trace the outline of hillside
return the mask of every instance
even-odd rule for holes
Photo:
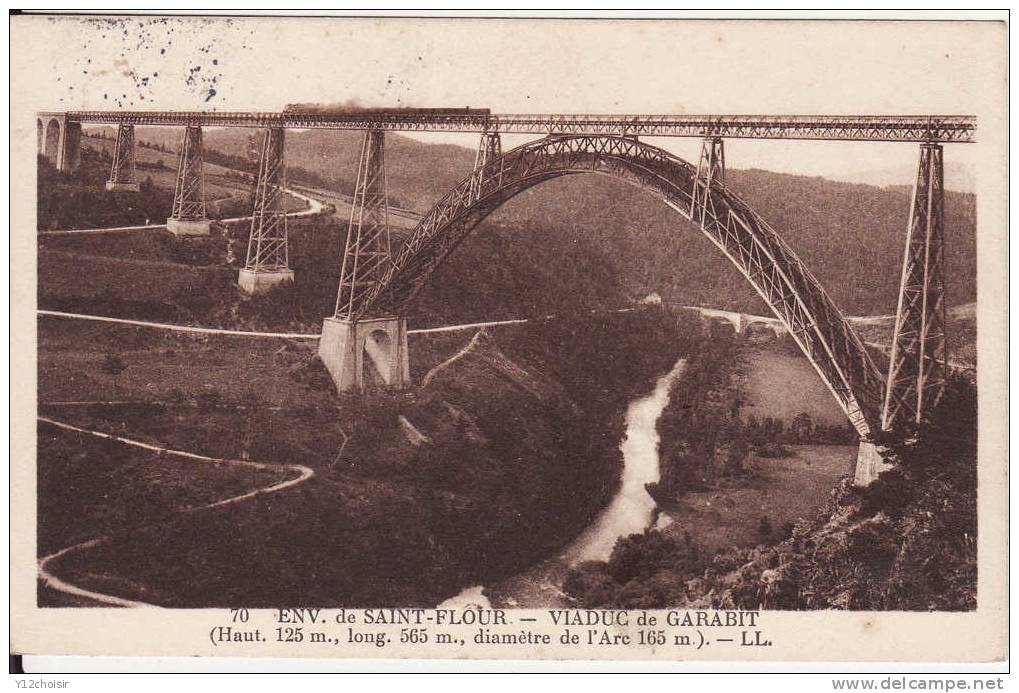
[[[374,397],[337,396],[311,345],[157,332],[121,325],[100,327],[68,321],[41,322],[40,398],[44,413],[90,430],[124,433],[165,447],[223,458],[307,465],[315,475],[293,489],[202,512],[182,512],[194,503],[212,501],[274,480],[265,469],[254,478],[194,463],[181,464],[100,441],[48,427],[40,428],[40,507],[71,507],[80,511],[72,519],[50,513],[40,518],[43,550],[55,550],[71,541],[108,533],[109,543],[59,559],[52,568],[73,584],[166,606],[384,606],[433,606],[469,585],[506,578],[560,547],[584,528],[614,492],[622,459],[619,447],[627,403],[693,343],[698,322],[653,310],[500,329],[498,335],[412,335],[412,348],[435,374],[412,393],[377,393]],[[85,396],[121,404],[66,405]],[[97,479],[81,480],[82,469],[95,469]],[[62,596],[43,591],[44,604]]]
[[[664,204],[618,181],[601,176],[572,176],[551,181],[517,196],[491,218],[511,226],[542,226],[550,231],[596,241],[593,245],[608,249],[630,290],[638,295],[657,290],[665,300],[762,312],[768,312],[746,282],[709,241]],[[808,266],[840,307],[852,314],[890,313],[895,310],[910,192],[757,170],[727,172],[727,184],[749,203],[776,229]],[[945,205],[949,303],[954,304],[975,300],[975,196],[947,193]]]
[[[430,145],[391,133],[387,138],[386,158],[387,168],[387,182],[392,204],[424,212],[473,167],[475,153],[462,147],[450,145]],[[311,131],[288,131],[286,137],[286,155],[289,163],[320,175],[330,186],[342,192],[352,191],[356,177],[363,135],[358,131]],[[262,131],[248,128],[205,129],[202,141],[206,149],[230,155],[255,158],[260,147]],[[152,143],[176,152],[182,134],[177,128],[138,128],[136,138],[139,142]],[[89,131],[104,131],[109,137],[116,134],[112,128],[89,128]]]
[[[502,273],[501,253],[526,254],[540,275],[549,263],[560,267],[554,256],[564,245],[576,248],[571,261],[604,269],[603,276],[615,276],[620,288],[634,298],[656,290],[667,301],[702,304],[756,312],[768,312],[754,292],[716,249],[660,201],[608,177],[582,175],[554,180],[520,194],[491,216],[486,239],[470,238],[453,258],[440,275],[458,278],[456,291],[471,300],[471,285],[461,274]],[[895,310],[910,192],[901,186],[886,188],[757,170],[728,170],[727,184],[756,208],[797,252],[842,309],[851,314],[889,313]],[[472,167],[474,152],[462,147],[427,144],[394,134],[387,139],[387,181],[392,203],[424,212]],[[288,133],[287,157],[344,192],[352,188],[360,149],[361,133],[344,131],[297,131]],[[945,203],[949,305],[975,301],[975,195],[949,192]],[[214,128],[206,133],[206,148],[234,155],[247,155],[254,130]],[[528,289],[552,297],[571,291],[572,283],[551,277],[552,284],[537,283],[532,276],[515,274],[492,288],[503,291]],[[157,128],[139,129],[138,139],[176,147],[179,131]],[[522,244],[516,233],[526,228],[527,240]]]

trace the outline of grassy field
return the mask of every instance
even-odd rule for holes
[[[41,250],[39,254],[39,308],[150,320],[167,320],[184,324],[197,321],[227,298],[236,299],[236,270],[221,266],[187,266],[165,261],[124,259],[82,255],[66,251]]]
[[[664,513],[673,521],[661,531],[666,536],[681,542],[687,534],[706,550],[713,552],[739,547],[751,546],[781,539],[790,524],[813,517],[824,502],[835,483],[854,471],[857,450],[855,446],[790,445],[791,457],[775,459],[754,459],[750,463],[752,471],[748,477],[722,480],[717,488],[686,492],[677,506]],[[762,520],[770,530],[762,533]]]
[[[835,483],[854,472],[857,448],[853,445],[787,445],[789,457],[756,457],[752,448],[743,466],[747,473],[735,476],[718,475],[707,488],[688,488],[678,495],[678,505],[662,512],[674,521],[663,533],[677,540],[688,534],[710,551],[780,540],[784,527],[814,515]],[[738,394],[740,419],[775,419],[788,427],[795,417],[806,413],[815,425],[846,426],[846,416],[805,357],[789,353],[777,343],[743,343],[733,354],[735,365],[728,389]],[[762,533],[762,523],[771,530]],[[681,391],[685,383],[681,380],[677,386]]]
[[[760,420],[767,416],[789,422],[800,413],[807,413],[815,423],[838,424],[845,422],[846,418],[830,391],[810,364],[802,355],[794,355],[769,349],[753,348],[744,354],[745,382],[743,388],[745,395],[743,413],[745,417],[754,416]]]
[[[288,474],[284,471],[241,469],[228,465],[196,462],[128,447],[122,444],[60,429],[40,421],[38,478],[39,500],[38,551],[40,555],[50,554],[69,545],[106,534],[120,532],[137,524],[162,522],[184,509],[198,506],[280,481]]]
[[[255,329],[290,328],[279,331],[302,331],[312,324],[316,330],[323,316],[332,312],[330,306],[317,309],[303,321],[295,313],[292,302],[272,320],[260,320],[257,325],[247,324],[252,317],[250,307],[259,302],[236,288],[238,267],[243,264],[246,242],[217,233],[207,237],[177,238],[164,229],[120,234],[40,237],[38,256],[40,308],[151,320],[167,320],[184,324]],[[305,271],[302,240],[292,241],[291,262],[302,284],[314,287],[324,296],[335,295],[335,281],[315,277]],[[321,219],[312,218],[291,220],[291,238],[311,238]],[[329,258],[317,258],[320,266],[332,268]],[[236,256],[232,265],[227,259],[231,244]],[[321,305],[326,306],[332,301],[324,300]]]
[[[331,381],[321,382],[315,387],[299,382],[300,372],[314,357],[317,343],[255,338],[196,335],[143,328],[42,317],[39,323],[39,401],[116,400],[175,400],[214,396],[225,402],[242,403],[254,395],[263,406],[322,405],[336,403]],[[103,368],[110,356],[120,360],[121,369]]]

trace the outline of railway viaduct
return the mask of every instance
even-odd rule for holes
[[[976,120],[971,115],[851,116],[797,115],[723,116],[533,114],[501,115],[474,109],[401,109],[376,111],[193,112],[83,111],[38,114],[39,150],[63,171],[75,166],[82,124],[115,125],[118,130],[108,189],[129,191],[137,187],[134,169],[135,126],[176,126],[183,130],[173,206],[166,227],[177,235],[208,234],[202,168],[202,127],[240,127],[264,129],[246,262],[237,281],[253,293],[294,278],[288,263],[287,223],[284,208],[286,129],[362,130],[364,134],[334,313],[325,318],[318,351],[340,391],[363,387],[366,363],[370,361],[386,383],[396,388],[410,385],[406,319],[412,300],[431,274],[484,218],[521,191],[555,177],[591,172],[619,178],[659,198],[700,231],[738,268],[800,347],[861,437],[856,482],[866,485],[886,466],[875,440],[884,431],[905,440],[915,436],[944,391],[948,358],[945,333],[943,201],[943,144],[975,142]],[[725,184],[724,140],[733,138],[910,142],[918,144],[919,159],[904,243],[905,247],[893,342],[887,372],[880,372],[869,351],[823,288],[776,231]],[[385,133],[394,131],[437,131],[477,133],[480,137],[474,169],[434,206],[395,253],[390,242],[385,176]],[[703,142],[698,163],[690,163],[641,140],[646,137],[695,137]],[[501,133],[530,133],[537,138],[517,148],[502,152]]]

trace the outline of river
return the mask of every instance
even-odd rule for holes
[[[645,490],[645,483],[659,481],[659,466],[657,422],[668,401],[670,386],[685,368],[685,359],[680,359],[670,372],[660,377],[651,393],[631,401],[626,412],[626,433],[620,445],[624,463],[619,490],[595,521],[572,543],[558,555],[542,562],[525,572],[488,587],[472,586],[440,604],[439,608],[494,607],[544,608],[571,605],[561,588],[569,568],[583,561],[608,559],[618,537],[644,531],[655,519],[655,503]]]

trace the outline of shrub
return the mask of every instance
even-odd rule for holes
[[[785,446],[778,442],[774,441],[769,441],[756,446],[755,453],[758,457],[765,458],[787,458],[793,454]]]
[[[208,390],[197,395],[196,399],[198,410],[207,412],[215,409],[220,406],[222,399],[221,393],[215,390]]]
[[[118,375],[125,370],[127,366],[119,355],[111,353],[107,353],[105,356],[101,367],[103,372],[114,376]]]

